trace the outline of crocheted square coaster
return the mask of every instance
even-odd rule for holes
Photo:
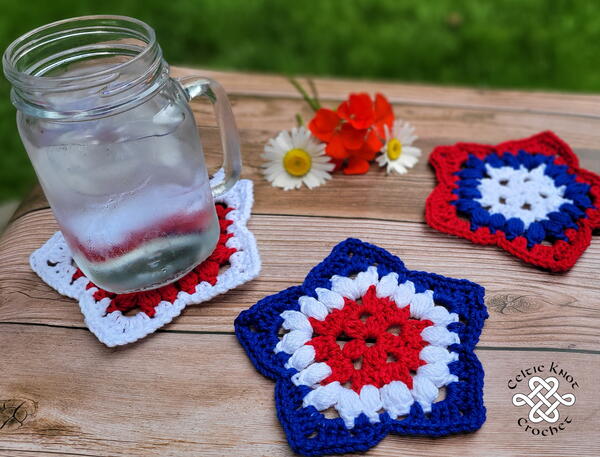
[[[102,343],[110,347],[130,343],[142,338],[168,323],[178,316],[186,306],[205,302],[256,277],[260,270],[260,259],[255,239],[246,226],[253,202],[252,181],[240,180],[232,189],[215,200],[221,233],[217,246],[211,256],[178,281],[158,289],[138,293],[120,294],[110,293],[95,286],[75,265],[70,251],[61,232],[57,232],[40,248],[30,255],[30,267],[49,285],[61,294],[78,300],[86,325]]]
[[[324,261],[312,269],[303,283],[263,299],[239,315],[235,322],[236,335],[257,370],[264,375],[275,380],[275,401],[278,416],[293,450],[306,455],[315,455],[364,451],[375,445],[388,433],[439,436],[478,429],[486,419],[483,401],[483,370],[473,351],[487,316],[482,287],[469,281],[447,278],[435,274],[407,270],[401,260],[383,249],[356,239],[348,239],[336,246]]]
[[[551,132],[543,132],[529,138],[502,143],[496,146],[467,143],[458,143],[453,146],[436,147],[429,159],[435,169],[439,183],[427,199],[426,208],[426,221],[432,227],[443,232],[463,237],[479,244],[495,244],[527,262],[554,271],[565,271],[571,268],[590,244],[593,229],[600,227],[600,176],[579,167],[578,158],[567,144]]]

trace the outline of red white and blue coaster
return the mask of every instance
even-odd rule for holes
[[[255,238],[247,227],[253,201],[252,181],[240,180],[232,189],[215,200],[221,233],[217,246],[211,256],[178,281],[158,289],[138,293],[114,294],[98,288],[77,267],[61,232],[57,232],[41,247],[30,255],[30,267],[49,285],[63,295],[78,300],[85,323],[90,330],[101,342],[110,347],[130,343],[142,338],[170,322],[181,313],[186,306],[205,302],[256,277],[259,273],[261,265]]]
[[[336,246],[324,261],[312,269],[303,283],[263,299],[239,315],[235,322],[236,335],[257,370],[264,375],[275,380],[275,397],[277,413],[293,451],[306,455],[316,455],[364,451],[375,445],[389,433],[434,436],[477,430],[485,420],[483,401],[483,370],[473,351],[487,316],[483,288],[471,282],[406,269],[401,260],[383,249],[356,239],[348,239]]]
[[[551,132],[543,132],[529,138],[502,143],[496,146],[466,143],[437,147],[430,156],[430,162],[436,170],[438,184],[428,198],[426,205],[426,222],[439,231],[463,237],[482,245],[496,244],[524,261],[554,271],[565,271],[571,268],[589,246],[593,230],[600,227],[600,176],[579,167],[578,158],[567,144]]]

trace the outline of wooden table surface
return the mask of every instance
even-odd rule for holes
[[[273,382],[256,373],[235,338],[232,323],[237,314],[265,296],[302,281],[309,269],[323,258],[336,243],[351,235],[377,244],[400,256],[408,267],[472,280],[486,287],[489,316],[476,352],[485,367],[485,400],[489,419],[477,433],[434,439],[390,435],[367,454],[371,456],[600,456],[600,397],[597,386],[600,375],[600,238],[596,238],[574,268],[566,274],[551,274],[525,264],[496,247],[482,247],[434,231],[424,223],[424,203],[436,180],[426,158],[435,146],[462,141],[494,143],[527,136],[546,129],[553,130],[573,147],[584,167],[600,173],[600,96],[479,90],[326,79],[315,81],[325,105],[334,107],[352,91],[383,92],[393,102],[396,115],[415,124],[425,156],[408,175],[387,177],[375,167],[365,176],[338,176],[322,188],[286,192],[271,187],[259,174],[263,144],[279,130],[293,127],[295,113],[311,114],[293,87],[282,77],[203,71],[221,82],[230,95],[243,143],[244,177],[255,180],[255,204],[250,226],[258,241],[263,267],[259,278],[204,305],[187,308],[179,318],[155,334],[127,347],[106,348],[86,329],[76,303],[49,289],[28,267],[28,256],[58,228],[39,187],[20,206],[0,241],[0,456],[278,456],[291,455],[273,408]],[[556,362],[578,380],[575,405],[564,411],[573,421],[563,432],[551,437],[532,436],[516,424],[527,412],[512,405],[508,380],[529,366]],[[193,103],[198,123],[203,129],[206,154],[216,164],[220,143],[209,105]],[[197,72],[180,68],[173,71],[178,75]]]

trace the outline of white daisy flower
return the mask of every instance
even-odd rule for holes
[[[318,142],[305,127],[298,127],[288,131],[281,131],[276,137],[269,140],[265,146],[262,158],[267,161],[263,166],[263,173],[266,178],[273,186],[282,188],[286,190],[300,188],[303,183],[310,189],[324,184],[331,176],[329,172],[333,170],[334,165],[325,154],[325,144]]]
[[[386,173],[389,174],[395,172],[399,174],[404,174],[417,163],[421,153],[420,149],[411,145],[418,137],[414,135],[415,129],[407,122],[400,120],[394,121],[391,131],[385,124],[385,137],[386,141],[380,152],[383,153],[376,158],[377,163],[381,166],[386,166]]]

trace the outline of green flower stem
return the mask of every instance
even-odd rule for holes
[[[314,102],[316,103],[317,109],[321,109],[321,105],[320,103],[317,89],[313,79],[309,78],[307,78],[308,83],[312,93]]]
[[[320,107],[320,103],[315,99],[311,98],[305,90],[299,83],[295,78],[290,77],[288,80],[298,91],[309,106],[316,112]]]

